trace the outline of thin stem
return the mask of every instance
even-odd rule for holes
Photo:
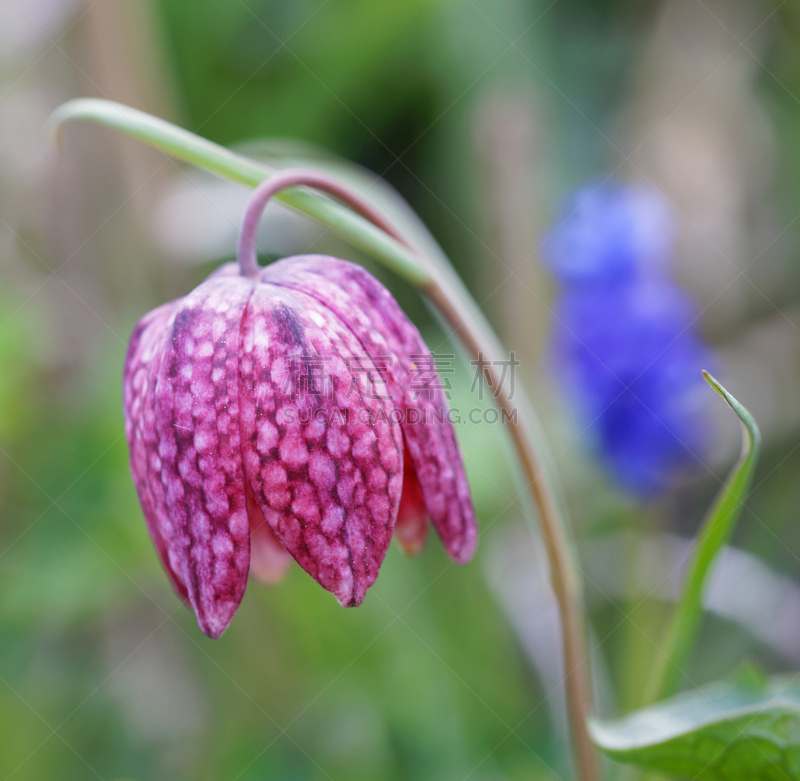
[[[485,378],[505,416],[513,442],[534,500],[539,510],[541,531],[544,539],[550,568],[551,583],[559,608],[565,666],[565,685],[572,738],[580,778],[584,781],[597,781],[600,777],[596,752],[587,732],[586,717],[591,713],[593,700],[589,672],[589,656],[584,618],[581,578],[571,551],[571,543],[564,518],[549,482],[544,478],[545,467],[525,429],[521,424],[498,369],[503,363],[503,356],[496,353],[490,340],[479,330],[473,327],[469,312],[461,299],[450,296],[448,290],[434,274],[434,279],[423,289],[482,369]]]
[[[567,695],[571,724],[580,776],[585,781],[594,781],[599,778],[595,752],[587,734],[585,720],[592,700],[587,669],[588,659],[583,618],[581,590],[569,553],[570,545],[555,497],[541,478],[545,470],[523,428],[519,425],[510,396],[505,390],[498,369],[502,364],[502,356],[494,355],[493,345],[475,328],[464,304],[450,289],[442,276],[421,256],[417,255],[418,260],[431,279],[420,287],[475,359],[509,422],[511,435],[541,517],[541,525],[550,563],[552,584],[561,612]],[[351,189],[334,178],[319,172],[301,169],[288,169],[271,177],[257,187],[248,204],[238,245],[237,256],[243,276],[255,276],[258,272],[256,237],[258,222],[268,200],[281,189],[303,185],[313,187],[334,196],[413,251],[413,247],[387,218]]]
[[[592,710],[592,696],[588,672],[589,656],[585,633],[581,580],[564,516],[546,468],[546,446],[539,432],[539,421],[517,387],[517,398],[524,414],[516,416],[510,391],[498,369],[505,359],[499,342],[462,283],[448,266],[439,266],[415,250],[398,229],[362,197],[334,179],[313,171],[302,183],[294,170],[282,186],[293,188],[274,195],[277,199],[318,221],[410,282],[425,294],[475,359],[501,408],[507,413],[511,435],[533,498],[538,508],[550,567],[551,579],[561,618],[568,708],[579,777],[583,781],[599,781],[598,759],[587,733],[585,718]],[[167,153],[232,180],[254,187],[269,178],[269,186],[255,196],[266,203],[263,193],[277,190],[275,183],[281,175],[270,168],[227,150],[169,123],[123,105],[95,99],[82,99],[66,103],[51,116],[50,131],[55,137],[66,120],[86,120],[114,127]],[[247,222],[248,237],[239,245],[239,258],[245,275],[255,272],[255,223]],[[330,199],[297,187],[300,183],[322,189],[348,204],[358,215]],[[262,212],[252,205],[253,214]]]
[[[309,169],[296,168],[283,170],[274,174],[257,186],[248,203],[237,246],[237,258],[242,276],[255,277],[259,269],[257,257],[257,231],[259,222],[268,201],[281,190],[301,186],[313,187],[335,197],[357,213],[409,249],[411,249],[387,219],[355,192],[331,176]]]

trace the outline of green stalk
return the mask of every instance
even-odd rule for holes
[[[751,484],[760,450],[761,437],[757,424],[746,408],[739,403],[724,387],[707,372],[703,372],[704,377],[714,390],[721,395],[741,420],[743,432],[743,441],[741,455],[713,502],[701,527],[685,577],[682,593],[674,611],[665,638],[653,667],[647,691],[645,705],[672,694],[679,673],[687,662],[702,616],[704,594],[710,572],[717,555],[729,540],[738,519]]]
[[[306,189],[294,188],[276,194],[278,200],[313,218],[411,283],[426,296],[479,364],[489,385],[495,392],[498,404],[508,413],[510,433],[533,498],[539,510],[541,528],[549,560],[551,579],[561,618],[566,674],[565,684],[578,776],[583,781],[599,780],[596,754],[589,738],[585,720],[593,708],[588,669],[589,656],[585,634],[581,578],[562,504],[548,472],[549,459],[538,418],[519,387],[513,405],[507,382],[498,368],[505,358],[499,341],[456,273],[444,258],[431,259],[417,253],[408,242],[400,241],[333,200]],[[114,128],[182,160],[253,188],[277,172],[155,117],[123,105],[96,99],[79,99],[63,104],[52,116],[48,124],[53,138],[57,138],[64,123],[73,120],[89,121]]]

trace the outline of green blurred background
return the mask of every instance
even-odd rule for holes
[[[544,779],[567,778],[556,621],[541,551],[508,461],[500,426],[459,426],[482,530],[480,551],[470,567],[452,566],[434,538],[420,558],[406,559],[394,546],[363,607],[346,611],[297,568],[274,589],[251,584],[229,631],[218,642],[207,639],[170,589],[150,544],[128,471],[121,411],[121,370],[128,335],[142,313],[193,288],[217,263],[230,257],[246,194],[95,126],[69,127],[59,154],[47,149],[41,128],[50,111],[71,96],[107,97],[150,111],[226,145],[248,143],[255,154],[339,154],[388,179],[427,223],[522,366],[520,372],[539,407],[574,518],[585,569],[601,708],[611,714],[636,706],[685,546],[738,449],[738,428],[720,403],[708,455],[667,494],[642,506],[616,490],[589,454],[589,437],[549,377],[546,346],[552,288],[535,250],[565,192],[597,174],[653,183],[669,196],[680,216],[676,276],[703,308],[703,333],[716,347],[727,385],[762,424],[766,447],[748,510],[716,576],[698,649],[683,685],[703,684],[751,658],[769,670],[800,667],[800,282],[797,263],[800,232],[800,8],[797,3],[750,0],[382,0],[0,0],[0,779]],[[275,210],[267,219],[262,248],[268,256],[313,249],[359,260],[358,254],[298,216]],[[452,349],[411,290],[367,262],[391,287],[439,353]],[[474,407],[469,366],[453,376],[455,406]]]

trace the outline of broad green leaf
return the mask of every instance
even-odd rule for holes
[[[703,372],[705,379],[725,400],[742,422],[743,438],[741,454],[713,502],[700,529],[684,580],[682,593],[671,620],[666,637],[655,660],[645,702],[650,702],[672,693],[678,676],[687,661],[702,615],[702,601],[710,572],[717,555],[729,540],[741,512],[751,484],[760,449],[760,431],[750,413],[710,374]]]
[[[718,683],[676,696],[613,721],[593,719],[589,722],[590,735],[600,750],[617,761],[637,765],[651,772],[661,773],[677,778],[713,781],[793,781],[800,778],[800,680],[797,676],[774,677],[761,684],[744,681]]]

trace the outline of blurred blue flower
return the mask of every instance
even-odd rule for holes
[[[609,180],[589,184],[576,191],[570,198],[544,243],[543,256],[548,269],[565,285],[616,283],[666,269],[674,238],[675,223],[669,204],[654,190],[638,185],[628,186]]]
[[[665,487],[682,467],[692,463],[705,441],[704,409],[707,398],[700,370],[714,367],[710,350],[694,332],[699,313],[691,297],[668,277],[673,221],[667,204],[655,191],[615,184],[579,190],[567,206],[567,216],[560,221],[546,245],[545,261],[564,286],[556,307],[553,347],[558,373],[593,430],[604,461],[619,483],[637,494],[651,494]]]

